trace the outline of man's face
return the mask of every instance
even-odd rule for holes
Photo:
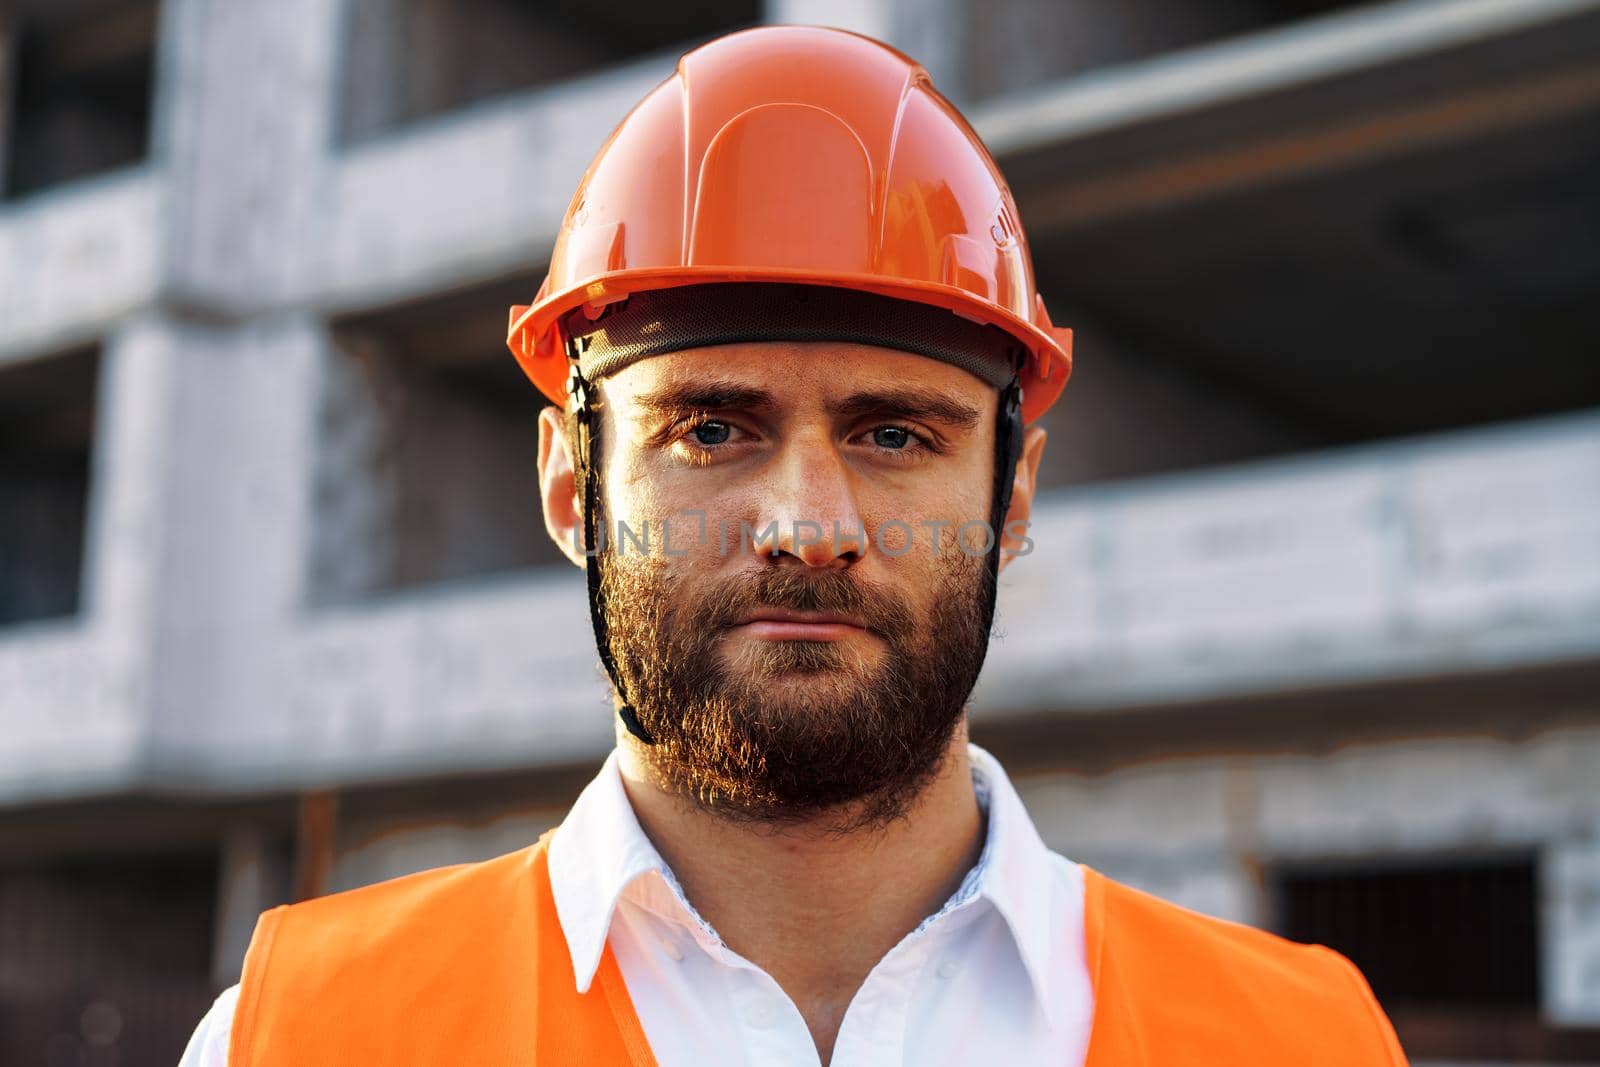
[[[831,813],[840,829],[879,824],[899,816],[943,761],[983,659],[992,602],[986,544],[993,500],[996,390],[964,371],[919,355],[853,344],[765,342],[679,352],[640,360],[603,381],[599,457],[604,497],[596,515],[609,532],[600,570],[610,640],[622,685],[655,743],[642,753],[661,785],[729,818],[790,821]],[[553,516],[547,474],[546,503],[553,536],[568,532]],[[617,536],[620,522],[649,546]]]

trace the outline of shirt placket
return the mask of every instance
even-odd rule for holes
[[[930,937],[925,933],[914,941],[896,946],[872,971],[849,1005],[836,1040],[831,1067],[872,1067],[903,1064],[905,1038],[912,999],[919,977],[928,964],[937,936]]]
[[[931,967],[940,978],[949,977],[955,964],[949,959],[954,932],[973,920],[978,912],[970,895],[955,900],[901,941],[874,967],[851,1003],[841,1026],[830,1067],[872,1067],[904,1063],[907,1035],[918,987],[925,980]]]
[[[699,928],[690,928],[698,949],[707,954],[722,968],[730,1013],[729,1025],[737,1032],[748,1067],[821,1067],[821,1062],[808,1027],[798,1007],[769,974]]]

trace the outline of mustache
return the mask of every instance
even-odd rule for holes
[[[899,637],[913,630],[915,617],[902,598],[881,587],[860,581],[842,571],[830,570],[808,575],[795,568],[774,568],[721,580],[707,592],[694,609],[694,624],[705,632],[732,628],[753,609],[764,607],[809,612],[849,614],[861,618],[868,630],[885,637]]]

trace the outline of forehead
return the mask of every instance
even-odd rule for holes
[[[620,406],[629,406],[635,397],[678,386],[709,382],[760,389],[772,395],[776,407],[789,408],[820,406],[859,392],[885,393],[909,387],[940,393],[985,410],[997,390],[970,372],[935,359],[895,349],[855,343],[822,341],[741,343],[681,350],[640,360],[605,378],[605,394]]]

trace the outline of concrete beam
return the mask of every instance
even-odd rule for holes
[[[98,339],[126,316],[149,303],[157,290],[165,205],[162,182],[148,166],[115,172],[55,189],[0,207],[0,360],[0,364]]]
[[[1400,0],[1392,3],[1368,5],[1068,78],[976,108],[970,117],[992,152],[1002,157],[1166,117],[1274,93],[1499,37],[1513,35],[1600,11],[1597,0]]]
[[[330,311],[366,308],[525,268],[531,289],[578,178],[595,150],[631,105],[671,70],[676,53],[653,56],[600,74],[470,107],[443,122],[423,123],[341,153],[331,153],[333,5],[311,4],[314,13],[268,3],[207,7],[216,0],[181,0],[164,7],[155,126],[156,162],[170,188],[138,171],[73,185],[0,214],[0,313],[13,326],[0,341],[0,358],[90,336],[150,297],[156,274],[165,271],[176,301],[207,314],[245,314],[298,302]],[[1001,158],[1193,108],[1279,91],[1314,80],[1543,26],[1599,10],[1596,0],[1410,0],[1314,20],[1066,80],[973,110],[974,125]],[[966,9],[953,0],[925,9],[886,2],[850,13],[849,25],[878,33],[928,62],[946,92],[959,99],[958,71],[940,69],[938,41]],[[838,11],[785,1],[770,9],[774,21],[841,21]],[[158,235],[169,226],[164,265]]]
[[[1318,756],[1230,755],[1133,764],[1095,775],[1031,771],[1014,779],[1045,841],[1064,855],[1197,910],[1266,927],[1274,922],[1267,875],[1276,865],[1414,863],[1420,858],[1539,855],[1543,1012],[1555,1025],[1584,1026],[1600,1021],[1600,851],[1594,840],[1600,821],[1600,797],[1593,788],[1593,768],[1600,765],[1600,728],[1590,725],[1548,730],[1516,742],[1448,736],[1356,745]]]
[[[672,71],[676,53],[648,58],[595,76],[475,106],[446,123],[425,123],[364,144],[340,155],[330,189],[328,237],[314,242],[316,290],[311,299],[320,306],[337,311],[376,307],[475,280],[526,269],[530,301],[538,284],[535,267],[546,259],[573,192],[593,155],[632,105]]]
[[[1035,516],[1033,555],[1021,558],[1003,575],[999,631],[975,697],[978,715],[1079,712],[1329,685],[1589,660],[1600,657],[1600,500],[1585,488],[1600,483],[1600,417],[1586,414],[1387,443],[1083,489],[1053,497]]]

